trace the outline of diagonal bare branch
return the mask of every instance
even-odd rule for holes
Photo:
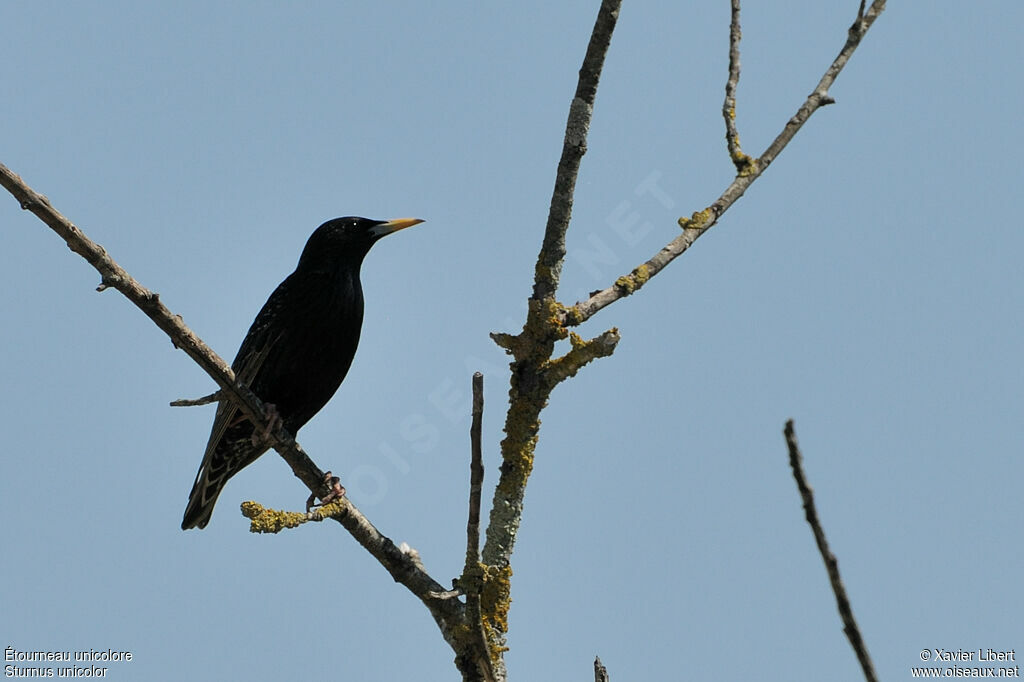
[[[878,682],[873,665],[853,614],[852,609],[839,573],[838,562],[828,545],[823,528],[818,517],[812,490],[806,480],[802,465],[802,459],[797,440],[793,420],[787,420],[784,431],[789,453],[790,463],[803,503],[806,519],[811,527],[820,553],[824,561],[831,585],[836,598],[838,610],[844,625],[844,631],[848,638],[861,665],[865,678],[869,682]]]
[[[794,137],[811,116],[821,107],[834,102],[829,93],[830,88],[874,22],[885,8],[886,0],[875,0],[865,12],[860,14],[848,31],[847,40],[812,92],[774,140],[754,162],[748,172],[738,174],[717,199],[706,208],[696,212],[689,218],[680,218],[679,223],[683,231],[644,263],[611,285],[561,313],[560,319],[567,326],[579,325],[604,308],[636,291],[671,262],[687,251],[695,241],[717,223],[719,219],[763,173]]]
[[[53,207],[46,197],[36,192],[6,166],[0,163],[0,184],[10,192],[25,210],[29,210],[64,239],[70,249],[88,261],[101,275],[100,290],[115,288],[133,303],[169,336],[175,347],[185,351],[220,387],[220,398],[234,402],[258,430],[266,430],[267,422],[263,405],[247,386],[237,380],[229,366],[188,327],[160,301],[158,294],[145,288],[109,256],[104,248],[91,240],[76,226]],[[444,599],[437,596],[445,591],[426,571],[414,550],[403,550],[378,531],[348,499],[343,497],[344,512],[334,517],[389,573],[427,606],[449,644],[457,646],[456,630],[463,617],[463,605],[456,599]],[[282,428],[270,434],[271,444],[289,465],[296,476],[313,492],[322,493],[323,473],[288,432]]]

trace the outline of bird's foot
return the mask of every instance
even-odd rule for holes
[[[268,421],[266,426],[262,431],[258,430],[254,431],[251,437],[251,441],[254,446],[263,444],[270,440],[273,433],[279,428],[283,421],[274,404],[270,403],[264,403],[265,415]]]

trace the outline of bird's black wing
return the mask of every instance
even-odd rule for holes
[[[210,437],[192,489],[182,524],[183,529],[195,527],[204,528],[207,524],[218,496],[226,483],[232,476],[268,450],[265,445],[252,443],[253,425],[241,413],[235,404],[229,401],[220,401],[218,405]],[[281,319],[279,312],[288,299],[290,289],[287,278],[274,292],[261,310],[246,336],[232,365],[236,380],[251,387],[255,383],[265,361],[287,330],[274,323]]]

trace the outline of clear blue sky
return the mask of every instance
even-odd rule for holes
[[[856,679],[860,677],[788,468],[782,426],[794,417],[820,512],[877,669],[884,680],[908,679],[924,647],[1024,649],[1021,518],[1024,245],[1019,216],[1022,4],[1002,3],[891,3],[831,92],[838,103],[820,111],[763,177],[709,234],[640,293],[603,311],[580,331],[591,336],[618,325],[620,348],[555,391],[543,427],[516,554],[508,664],[512,680],[587,679],[599,653],[614,679]],[[487,334],[521,325],[570,100],[598,2],[484,5],[447,3],[4,3],[0,10],[4,96],[0,158],[95,239],[228,360],[268,294],[291,270],[308,235],[322,220],[346,214],[428,220],[375,246],[364,269],[367,311],[360,351],[340,393],[299,435],[313,459],[343,476],[351,497],[384,533],[419,550],[431,574],[446,583],[461,567],[465,541],[470,373],[486,371],[485,462],[494,484],[507,383],[505,358]],[[451,654],[426,611],[335,524],[311,525],[275,537],[252,536],[236,507],[243,500],[299,509],[307,493],[275,453],[266,456],[230,482],[206,531],[183,533],[179,521],[213,421],[213,408],[171,409],[168,401],[210,392],[213,383],[117,292],[95,293],[98,275],[34,217],[0,197],[0,381],[4,385],[0,645],[25,650],[128,649],[135,660],[111,668],[112,680],[457,679]],[[698,3],[625,3],[608,58],[579,184],[562,291],[565,301],[609,284],[676,236],[675,219],[710,204],[731,179],[720,113],[726,70],[728,1]],[[759,154],[807,95],[842,44],[858,3],[805,1],[746,7],[738,122],[746,151]],[[624,236],[614,225],[632,213],[641,227]],[[665,196],[634,191],[654,177]]]

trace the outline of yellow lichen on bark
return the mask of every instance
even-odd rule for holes
[[[266,508],[254,501],[246,501],[241,504],[242,515],[250,519],[250,532],[257,533],[277,533],[286,528],[293,528],[305,523],[308,519],[304,513],[274,510]]]
[[[680,217],[678,221],[679,226],[684,229],[693,228],[704,228],[710,221],[712,212],[710,208],[707,208],[701,211],[694,212],[690,218]]]
[[[511,600],[510,595],[510,581],[512,574],[512,567],[484,566],[483,587],[481,594],[481,614],[487,628],[506,634],[508,626],[507,620]],[[507,650],[507,647],[496,647],[501,651]]]

